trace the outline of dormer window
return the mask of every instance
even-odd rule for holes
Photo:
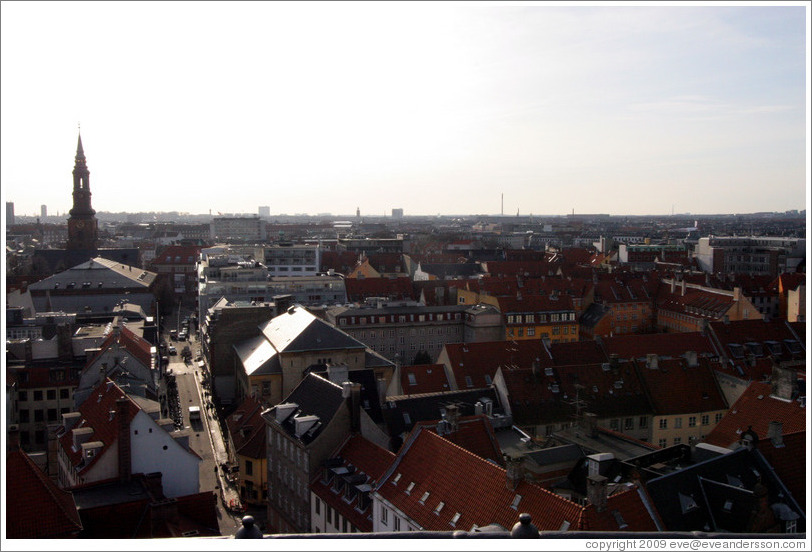
[[[620,530],[626,529],[628,526],[621,514],[618,510],[613,510],[612,514],[616,521]]]
[[[441,501],[434,510],[434,514],[437,515],[441,512],[445,504],[445,503]]]
[[[415,485],[415,482],[410,482],[405,491],[406,495],[410,495]]]
[[[465,376],[465,379],[467,387],[471,388],[474,386],[473,383],[471,376]]]
[[[425,502],[430,495],[430,492],[426,491],[423,495],[419,501],[421,504],[425,504]]]
[[[402,476],[402,474],[401,473],[397,473],[392,482],[395,486],[398,483]]]
[[[409,373],[407,374],[408,380],[410,385],[414,386],[418,384],[417,383],[415,375],[413,373]]]
[[[727,345],[731,352],[733,358],[739,359],[744,357],[744,353],[742,345],[733,343]]]
[[[456,526],[456,524],[459,520],[461,516],[461,513],[457,512],[452,518],[450,522],[450,523],[452,526]]]

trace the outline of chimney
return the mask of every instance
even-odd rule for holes
[[[46,459],[47,467],[46,472],[48,476],[54,483],[58,483],[58,437],[57,432],[60,428],[60,425],[56,424],[48,425],[47,450]]]
[[[446,408],[446,418],[449,424],[448,429],[449,433],[456,432],[459,427],[459,409],[457,405],[448,405]]]
[[[675,293],[675,289],[676,283],[674,278],[672,278],[670,282],[670,293],[673,294]]]
[[[686,291],[686,281],[683,279],[681,282],[681,296],[684,296]]]
[[[698,362],[697,357],[697,352],[695,351],[686,351],[685,356],[687,363],[689,367],[693,367],[697,366]]]
[[[341,395],[347,402],[350,411],[351,425],[351,432],[360,432],[360,406],[361,400],[360,396],[361,390],[361,384],[347,381],[342,383],[343,390]]]
[[[771,440],[773,447],[777,448],[781,448],[784,446],[783,441],[783,423],[779,421],[770,421],[769,424],[767,436]]]
[[[605,476],[594,474],[587,477],[587,495],[589,502],[595,506],[597,512],[602,512],[606,510],[607,504],[607,484],[608,480]]]
[[[740,287],[734,287],[733,294],[733,301],[736,302],[740,301],[742,298],[742,288]]]
[[[131,445],[129,415],[130,403],[128,398],[125,396],[116,400],[116,415],[118,419],[118,451],[119,475],[120,479],[126,482],[130,481],[131,471]]]
[[[771,379],[772,395],[777,398],[788,401],[792,400],[797,376],[794,370],[784,367],[779,364],[774,364]]]
[[[14,451],[20,449],[19,440],[19,428],[18,424],[11,424],[8,426],[7,437],[7,451]]]
[[[597,414],[590,412],[585,412],[583,420],[585,430],[586,430],[589,437],[593,438],[597,437],[598,432],[597,429]]]
[[[506,485],[508,490],[512,491],[516,489],[523,478],[523,470],[524,456],[521,455],[517,456],[504,455],[506,467]]]

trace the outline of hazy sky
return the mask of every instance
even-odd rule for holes
[[[505,214],[627,213],[640,214],[744,212],[802,209],[806,206],[808,107],[806,90],[808,3],[785,6],[632,6],[346,3],[3,2],[1,9],[2,195],[20,215],[38,214],[41,203],[53,214],[69,210],[78,121],[88,162],[94,209],[101,211],[257,212],[258,205],[269,205],[272,214],[319,213],[381,215],[401,206],[407,215],[500,213],[503,192]]]

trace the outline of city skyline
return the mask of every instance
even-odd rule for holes
[[[15,203],[15,214],[66,213],[71,204],[70,185],[79,122],[87,158],[94,209],[105,212],[256,213],[259,205],[270,205],[270,214],[293,213],[381,216],[401,207],[407,215],[495,214],[550,215],[597,213],[637,215],[738,213],[801,210],[808,204],[809,87],[804,54],[809,52],[808,7],[798,2],[780,6],[496,6],[481,4],[408,5],[217,3],[66,3],[2,4],[2,199]]]

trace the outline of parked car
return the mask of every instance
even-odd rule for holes
[[[177,351],[174,345],[170,345],[169,348],[169,354],[172,355],[177,355]]]

